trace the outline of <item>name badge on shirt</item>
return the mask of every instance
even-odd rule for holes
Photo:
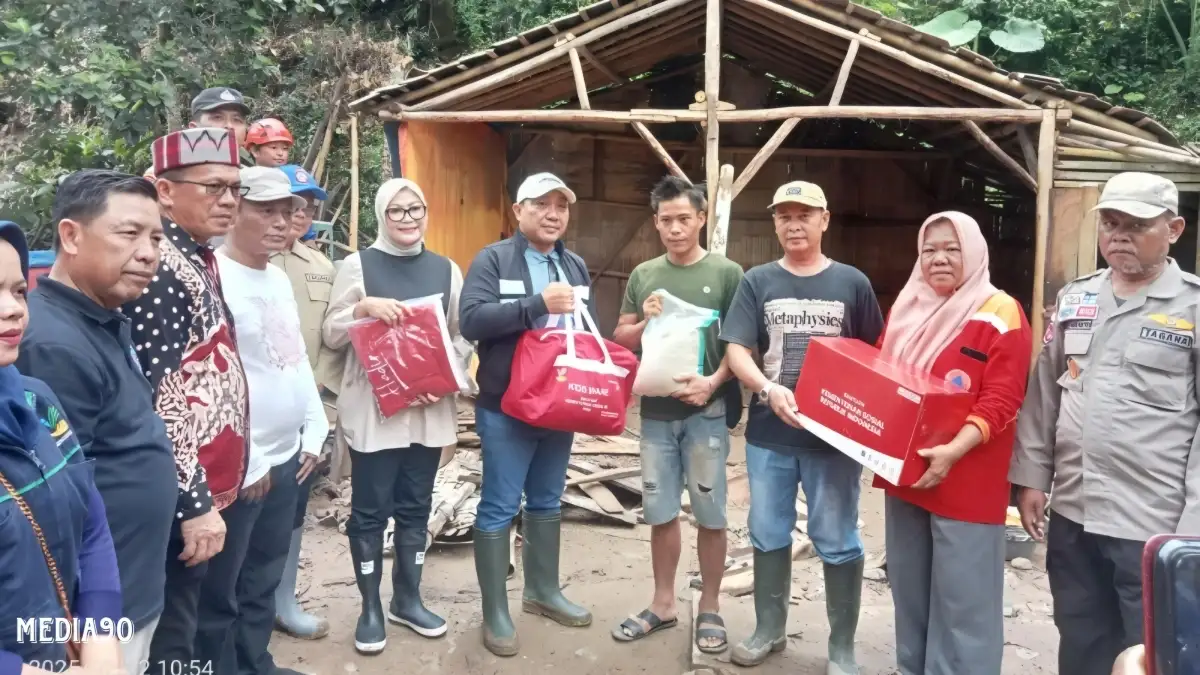
[[[510,279],[499,279],[499,293],[502,295],[520,295],[524,296],[526,293],[526,288],[523,280],[519,279],[514,280]]]

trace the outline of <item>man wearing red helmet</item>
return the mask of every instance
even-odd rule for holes
[[[266,118],[252,123],[247,132],[245,146],[258,166],[277,168],[287,164],[291,147],[294,143],[293,136],[287,128],[280,120],[272,118]]]

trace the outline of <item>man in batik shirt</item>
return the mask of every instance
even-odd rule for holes
[[[223,549],[226,529],[220,511],[235,501],[246,472],[248,403],[245,376],[235,345],[232,321],[224,301],[211,240],[224,235],[231,226],[243,191],[239,178],[237,142],[227,130],[215,128],[193,128],[171,133],[153,142],[154,170],[164,225],[160,269],[140,298],[121,308],[132,321],[132,335],[139,362],[154,391],[156,412],[163,418],[175,453],[180,493],[166,563],[167,574],[165,608],[151,645],[150,670],[154,673],[197,668],[193,646],[197,624],[197,609],[207,561]]]

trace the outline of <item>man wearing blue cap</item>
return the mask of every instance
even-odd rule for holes
[[[271,257],[271,263],[284,270],[290,279],[300,315],[300,325],[310,362],[324,398],[328,399],[339,389],[341,369],[333,352],[322,345],[321,329],[332,286],[334,266],[322,253],[304,243],[302,239],[310,233],[318,202],[326,200],[327,194],[310,174],[298,165],[285,165],[279,168],[290,178],[292,193],[304,199],[306,205],[295,211],[288,242],[284,249]],[[315,473],[310,473],[300,488],[292,534],[291,544],[283,576],[275,594],[276,628],[299,639],[320,639],[329,633],[329,624],[327,620],[304,612],[294,595],[306,507]],[[327,414],[335,410],[327,405]]]

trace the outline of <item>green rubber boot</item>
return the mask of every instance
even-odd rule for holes
[[[787,546],[770,552],[754,549],[754,598],[756,618],[755,632],[748,638],[734,647],[731,654],[732,663],[742,667],[756,666],[764,662],[772,653],[785,650],[787,643],[786,624],[790,598],[791,576],[791,547]]]
[[[493,654],[504,657],[516,655],[518,651],[517,633],[509,612],[506,582],[509,563],[509,542],[510,526],[497,531],[486,532],[475,529],[473,537],[475,565],[482,598],[483,612],[483,639],[485,647]]]
[[[547,617],[562,625],[570,627],[583,627],[592,624],[592,615],[588,610],[567,600],[560,590],[559,564],[561,529],[561,516],[558,512],[550,515],[534,515],[524,511],[522,519],[524,538],[523,553],[524,580],[523,611]]]
[[[824,572],[827,612],[830,630],[828,646],[829,661],[825,675],[859,675],[859,670],[855,656],[855,635],[860,613],[862,583],[864,570],[864,557],[855,561],[839,565],[824,564]]]

